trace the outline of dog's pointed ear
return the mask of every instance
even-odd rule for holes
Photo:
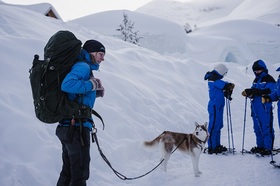
[[[208,126],[208,122],[204,122],[206,123],[204,125],[206,129]]]
[[[200,125],[196,122],[195,121],[195,126],[198,127]]]

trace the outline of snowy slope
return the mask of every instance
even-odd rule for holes
[[[194,9],[188,17],[194,18],[198,15],[210,19],[213,17],[208,14],[215,15],[212,21],[204,22],[198,19],[198,26],[190,34],[186,34],[182,25],[175,23],[177,19],[176,15],[178,13],[183,16],[182,10],[176,6],[171,6],[170,3],[192,6],[197,6],[201,9],[207,5],[199,1],[193,4],[189,2],[185,3],[181,2],[165,1],[162,4],[158,1],[149,2],[147,6],[151,4],[149,11],[151,13],[156,12],[166,15],[163,11],[159,11],[158,8],[168,11],[173,10],[176,14],[171,16],[168,20],[141,13],[120,10],[105,12],[94,14],[68,22],[68,23],[81,25],[100,34],[108,36],[113,36],[117,34],[116,30],[122,22],[124,11],[128,16],[129,20],[134,22],[135,31],[139,30],[139,36],[143,37],[140,41],[141,46],[154,51],[160,54],[170,55],[181,58],[194,58],[203,61],[207,61],[211,63],[218,61],[227,62],[233,62],[246,65],[255,60],[261,58],[275,64],[280,62],[280,41],[279,26],[275,26],[277,22],[272,23],[267,21],[263,22],[266,18],[276,16],[272,20],[278,19],[279,11],[277,12],[272,4],[280,5],[273,0],[269,0],[267,6],[263,5],[263,7],[270,7],[266,15],[263,8],[258,8],[262,11],[258,15],[263,21],[258,20],[255,15],[254,19],[243,13],[243,7],[249,6],[247,2],[238,6],[232,2],[227,4],[224,2],[220,4],[220,1],[210,1],[209,3],[218,5],[229,7],[224,11],[227,16],[220,19],[220,13],[214,12],[201,12]],[[251,11],[258,12],[258,9],[255,8]],[[212,50],[215,45],[215,52]],[[171,18],[175,21],[170,21]]]
[[[175,22],[181,25],[188,23],[195,30],[195,26],[199,27],[205,24],[209,25],[215,23],[227,20],[236,19],[244,19],[257,20],[273,24],[279,24],[279,14],[280,2],[277,0],[269,0],[265,1],[259,0],[237,0],[233,1],[215,0],[207,0],[209,1],[201,0],[154,0],[137,9],[136,11],[139,12],[159,17]]]
[[[226,16],[230,13],[242,3],[247,0],[223,1],[225,0],[206,0],[208,1],[202,0],[154,0],[137,9],[136,11],[139,12],[163,18],[177,23],[184,26],[187,22],[194,30],[194,27],[202,23],[218,19]]]
[[[234,19],[242,18],[258,20],[262,20],[262,21],[271,23],[272,24],[279,24],[280,22],[279,18],[280,18],[279,12],[280,6],[280,2],[277,0],[262,1],[260,0],[245,0],[244,2],[240,4],[237,8],[232,11],[229,15],[230,18],[236,18]]]
[[[207,106],[208,96],[207,85],[203,78],[204,74],[222,61],[209,62],[199,59],[194,51],[199,50],[202,57],[209,52],[201,47],[212,48],[212,55],[220,56],[221,47],[213,47],[212,43],[195,40],[196,34],[188,38],[197,44],[192,46],[195,50],[172,56],[162,55],[150,50],[123,42],[114,38],[102,35],[84,27],[48,18],[32,11],[0,4],[0,54],[1,58],[0,79],[1,88],[0,93],[1,122],[0,139],[0,185],[19,186],[39,185],[44,186],[55,185],[61,168],[61,146],[54,133],[56,126],[43,124],[35,118],[28,76],[34,53],[43,56],[43,48],[50,36],[60,29],[72,30],[82,41],[92,38],[99,40],[105,45],[107,50],[105,60],[101,67],[100,72],[95,72],[95,76],[101,78],[106,90],[104,98],[97,100],[95,108],[102,116],[106,126],[103,132],[100,121],[96,120],[99,141],[103,151],[115,169],[128,177],[141,176],[159,163],[160,152],[145,149],[142,145],[144,140],[150,140],[165,130],[169,130],[188,133],[193,131],[195,121],[202,123],[208,121]],[[269,165],[270,158],[259,158],[249,155],[240,155],[244,117],[244,99],[240,94],[243,89],[249,87],[253,79],[251,68],[252,60],[248,65],[230,62],[226,63],[230,70],[225,79],[236,84],[231,105],[235,144],[238,154],[226,156],[221,156],[202,154],[200,167],[203,174],[200,178],[194,177],[189,157],[177,152],[173,154],[168,165],[168,173],[163,172],[160,167],[147,176],[137,180],[129,181],[122,181],[112,172],[99,155],[95,144],[92,144],[91,155],[91,175],[87,185],[109,186],[113,185],[120,186],[129,185],[136,186],[143,185],[147,186],[162,185],[168,186],[179,185],[279,185],[280,171]],[[209,30],[203,34],[203,30],[199,33],[201,37],[207,37],[208,33],[229,36],[228,24],[237,27],[245,23],[241,21],[234,21],[204,28]],[[246,134],[245,148],[249,149],[255,145],[252,123],[249,113],[249,107],[247,107]],[[276,111],[275,108],[275,129],[276,135],[275,146],[280,148],[280,136]],[[279,66],[267,60],[267,65],[272,75],[277,78],[278,74],[274,71]],[[280,34],[272,28],[265,31],[265,38]],[[227,146],[227,131],[225,114],[225,126],[223,130],[222,143]],[[253,27],[260,30],[263,25],[253,21]],[[259,40],[259,35],[252,35],[250,39],[255,41]],[[251,54],[243,53],[245,59],[251,59]],[[180,35],[176,35],[166,39],[180,39]],[[240,36],[246,36],[247,32],[240,30]],[[274,158],[280,163],[280,155]],[[242,43],[240,38],[236,36],[235,40]]]
[[[247,64],[258,59],[262,59],[270,62],[274,64],[279,63],[280,59],[280,27],[263,22],[245,19],[235,20],[227,21],[219,23],[206,27],[204,27],[189,34],[188,47],[187,51],[191,53],[187,55],[203,61],[215,62],[216,61],[233,62],[246,65]],[[201,43],[207,43],[207,45],[201,45]],[[215,46],[215,52],[213,52],[213,46]],[[205,55],[201,55],[202,52]]]
[[[117,10],[113,11],[108,11],[94,14],[73,20],[67,23],[75,23],[85,27],[98,33],[104,35],[109,36],[113,36],[121,34],[115,30],[120,27],[119,25],[123,24],[123,14],[125,13],[130,21],[134,23],[134,27],[133,31],[138,31],[138,37],[143,37],[140,40],[139,45],[159,53],[161,54],[170,53],[184,53],[185,51],[186,40],[187,36],[182,26],[174,22],[163,19],[149,15],[125,10]]]

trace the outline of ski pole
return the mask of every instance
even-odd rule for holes
[[[244,118],[243,132],[242,147],[242,152],[241,152],[243,156],[244,149],[244,145],[245,133],[246,117],[247,105],[247,95],[245,98],[245,103]]]
[[[227,118],[227,124],[228,138],[228,149],[229,151],[231,146],[230,145],[230,139],[229,124],[229,111],[228,102],[229,96],[227,96],[226,103]]]
[[[271,155],[271,160],[270,164],[275,163],[274,159],[273,158],[273,148],[274,144],[273,146],[274,142],[274,135],[272,141]]]
[[[271,150],[271,162],[269,163],[275,163],[274,159],[273,158],[273,150],[274,146],[275,134],[273,132],[273,123],[272,118],[270,123],[271,125],[270,126],[270,130],[272,135],[272,139]],[[272,113],[272,110],[271,111]]]
[[[228,98],[228,104],[229,116],[229,120],[230,122],[229,123],[231,135],[232,147],[232,152],[234,155],[234,143],[233,130],[232,126],[231,111],[230,105],[230,101]]]

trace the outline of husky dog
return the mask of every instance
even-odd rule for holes
[[[207,131],[207,127],[208,123],[207,122],[203,125],[199,125],[196,121],[195,123],[196,127],[194,132],[191,134],[179,133],[175,132],[165,131],[160,135],[153,140],[152,141],[144,142],[145,146],[152,146],[156,144],[161,144],[163,148],[163,155],[162,159],[164,159],[163,164],[164,171],[167,171],[166,167],[171,154],[174,148],[186,153],[190,155],[192,160],[193,168],[195,176],[198,177],[202,174],[199,169],[199,158],[204,149],[206,143],[208,139],[209,135]]]

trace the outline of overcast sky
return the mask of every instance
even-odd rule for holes
[[[120,10],[124,9],[133,11],[138,8],[151,1],[153,0],[2,0],[3,2],[13,4],[33,4],[45,2],[52,4],[64,21],[72,20],[73,19],[87,15],[99,12],[110,10]]]

